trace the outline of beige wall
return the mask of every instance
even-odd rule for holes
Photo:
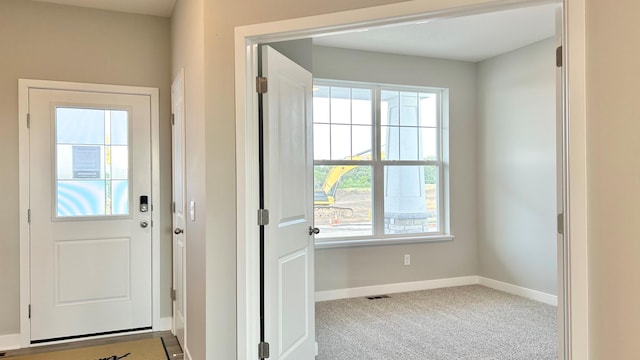
[[[556,220],[556,69],[554,61],[555,40],[551,38],[484,61],[478,64],[478,184],[478,233],[479,275],[519,286],[557,295]]]
[[[589,255],[589,309],[590,319],[589,334],[591,360],[614,359],[626,360],[637,359],[640,353],[638,334],[640,327],[640,238],[638,234],[640,219],[640,95],[640,47],[637,42],[640,37],[640,23],[637,18],[640,11],[640,2],[633,0],[606,2],[598,0],[587,0],[587,159]]]
[[[0,185],[3,194],[0,203],[0,226],[3,230],[0,235],[0,288],[2,292],[0,311],[0,334],[19,334],[19,298],[18,157],[18,79],[22,78],[156,87],[160,89],[160,131],[161,187],[163,208],[161,212],[161,281],[161,317],[171,316],[171,302],[168,295],[171,284],[171,228],[170,205],[171,200],[170,173],[171,168],[169,115],[170,83],[170,72],[169,19],[84,9],[22,0],[1,0],[0,5],[0,91],[0,162],[3,167]]]
[[[327,249],[318,249],[315,254],[316,268],[316,291],[322,291],[356,287],[477,275],[476,200],[476,64],[470,62],[436,59],[316,46],[313,50],[313,78],[356,81],[402,85],[439,87],[449,89],[449,135],[450,141],[449,154],[451,231],[456,238],[452,241]],[[411,266],[403,266],[403,254],[411,254]]]
[[[184,67],[185,102],[185,130],[186,181],[185,186],[187,202],[196,201],[196,217],[194,222],[187,218],[185,234],[187,264],[186,273],[186,306],[187,310],[186,338],[182,348],[193,359],[205,359],[205,346],[207,330],[205,320],[206,307],[205,294],[207,286],[216,286],[212,283],[207,283],[205,275],[205,252],[206,248],[205,225],[207,206],[205,199],[205,170],[207,166],[205,158],[204,115],[205,94],[204,89],[204,31],[203,0],[179,0],[176,5],[171,22],[172,64],[172,73],[174,78]],[[228,274],[233,274],[233,269],[227,269]],[[231,176],[233,170],[226,172]],[[232,308],[225,311],[232,312]]]

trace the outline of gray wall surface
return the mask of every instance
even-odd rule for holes
[[[451,231],[456,238],[452,241],[327,249],[316,249],[316,291],[455,277],[477,275],[476,200],[476,93],[476,67],[474,63],[378,53],[316,46],[313,51],[314,78],[344,80],[405,85],[449,88],[450,129],[450,193]],[[411,254],[411,266],[403,266],[403,254]]]
[[[307,39],[302,39],[269,43],[268,45],[287,57],[310,72],[313,72],[313,42],[311,38],[305,38]]]
[[[478,229],[479,275],[493,279],[551,294],[557,294],[556,179],[556,88],[555,39],[548,39],[478,63]]]
[[[0,311],[0,334],[19,334],[19,213],[18,168],[18,78],[156,87],[160,89],[160,182],[163,207],[161,213],[161,316],[170,318],[172,311],[169,291],[171,284],[171,153],[170,102],[170,24],[168,19],[155,17],[94,10],[21,0],[1,0],[0,5],[0,47],[3,51],[0,57],[0,142],[0,161],[4,170],[0,178],[0,187],[3,195],[0,204],[0,226],[3,230],[0,236],[0,288],[2,292]]]

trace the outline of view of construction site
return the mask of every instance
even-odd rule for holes
[[[314,194],[315,226],[322,230],[316,237],[339,237],[372,235],[372,218],[373,214],[372,203],[371,166],[315,166],[314,173],[317,185]],[[435,231],[437,226],[437,192],[433,168],[424,168],[425,180],[424,187],[429,228]],[[323,188],[328,188],[331,195],[327,195]]]

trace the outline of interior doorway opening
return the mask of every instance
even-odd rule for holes
[[[240,67],[237,74],[242,81],[247,93],[240,91],[239,96],[244,99],[238,103],[238,117],[243,123],[238,130],[239,136],[250,136],[253,125],[249,122],[244,124],[244,117],[248,110],[254,108],[252,96],[244,96],[251,93],[253,82],[252,56],[243,57],[248,49],[251,54],[251,49],[258,43],[266,43],[281,40],[287,40],[307,37],[311,31],[316,35],[332,32],[358,28],[363,26],[363,22],[354,21],[353,23],[347,24],[342,23],[338,24],[325,25],[324,29],[314,27],[313,23],[303,30],[295,27],[287,28],[281,32],[275,31],[273,24],[267,24],[260,31],[256,27],[243,29],[237,32],[237,53],[241,58],[246,59],[246,68]],[[256,309],[250,305],[251,301],[244,302],[242,301],[251,298],[252,288],[241,285],[250,283],[256,279],[255,272],[249,267],[245,266],[247,261],[255,260],[256,253],[250,250],[250,245],[241,244],[239,250],[238,274],[239,280],[239,308],[247,304],[249,311],[248,316],[240,315],[239,324],[251,324],[252,313],[250,309]],[[254,194],[247,179],[251,178],[251,155],[256,151],[255,146],[243,141],[239,141],[239,157],[245,156],[240,167],[239,180],[246,191],[241,195],[248,203],[252,203]],[[478,7],[467,8],[465,13],[458,8],[445,16],[458,16],[471,13],[495,11],[496,7],[488,5],[480,11]],[[427,19],[431,17],[444,16],[442,12],[435,13],[424,12],[413,14],[411,20],[422,19]],[[241,221],[239,221],[239,235],[251,235],[252,230]],[[394,22],[406,22],[407,18],[398,17],[393,20],[386,19],[380,20],[380,24],[388,25]],[[253,213],[254,209],[239,207],[239,219]],[[247,340],[252,337],[239,328],[239,344],[243,344],[243,339]],[[251,347],[239,345],[239,356],[250,351]],[[566,292],[566,282],[563,280],[558,293],[559,297]],[[559,266],[559,275],[564,279],[567,273],[564,269],[564,263]],[[562,315],[560,323],[564,324],[566,316]],[[540,2],[527,2],[528,5],[540,4]],[[367,27],[371,27],[371,23],[367,23]],[[559,307],[564,310],[564,304]],[[563,329],[562,334],[568,334]],[[564,253],[560,257],[565,258]]]

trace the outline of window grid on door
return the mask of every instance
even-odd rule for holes
[[[100,109],[57,106],[55,110],[55,210],[56,218],[107,216],[125,216],[130,214],[129,175],[129,111],[120,109]]]

